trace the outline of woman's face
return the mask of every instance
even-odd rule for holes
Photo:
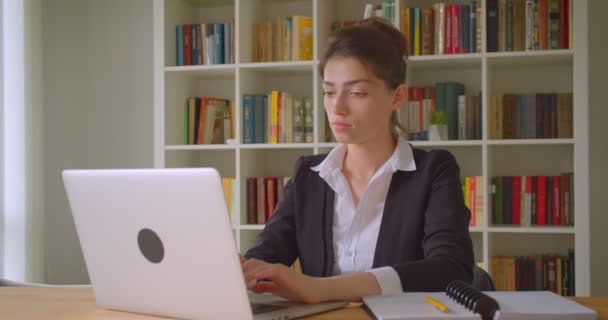
[[[326,63],[323,77],[324,105],[331,128],[338,142],[352,144],[362,144],[372,142],[378,139],[383,139],[390,134],[390,120],[392,112],[398,108],[404,100],[404,86],[397,90],[391,90],[364,65],[358,59],[350,57],[333,57]]]

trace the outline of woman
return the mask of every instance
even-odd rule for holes
[[[387,23],[372,18],[333,34],[318,68],[323,79],[324,103],[327,116],[339,145],[326,155],[305,156],[297,160],[293,177],[285,187],[284,196],[253,248],[246,253],[242,265],[245,277],[254,292],[269,292],[294,300],[312,303],[335,300],[359,300],[364,296],[396,293],[404,291],[441,291],[451,280],[460,279],[468,282],[472,280],[473,258],[472,245],[468,229],[470,213],[465,206],[459,176],[459,168],[454,157],[447,151],[426,151],[414,149],[401,136],[395,112],[406,102],[405,67],[406,43],[400,32]],[[303,275],[289,268],[296,258],[300,258]]]

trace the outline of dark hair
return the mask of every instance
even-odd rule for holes
[[[363,64],[369,67],[376,77],[382,80],[389,89],[393,90],[406,81],[406,53],[407,45],[403,34],[397,29],[386,21],[380,18],[373,17],[358,22],[351,26],[335,31],[329,38],[327,48],[319,63],[319,73],[323,79],[326,64],[333,57],[352,57],[357,59]],[[396,111],[391,117],[391,124],[396,129],[396,133],[405,131],[398,121]]]

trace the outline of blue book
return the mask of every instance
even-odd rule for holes
[[[223,24],[219,23],[215,23],[214,26],[214,64],[223,64],[224,62],[223,50],[224,28]]]
[[[266,95],[259,94],[254,96],[254,143],[264,143],[267,141],[266,136],[266,105],[265,101]]]
[[[191,26],[192,33],[191,31],[192,39],[191,38],[192,49],[192,65],[196,65],[199,64],[198,58],[199,46],[198,35],[200,32],[200,30],[197,25],[193,24]]]
[[[476,6],[479,5],[476,1],[472,1],[472,2],[469,7],[469,15],[468,36],[469,52],[471,53],[475,53],[476,51],[476,26],[478,22],[476,20]]]
[[[183,66],[184,64],[184,55],[183,51],[184,47],[183,40],[183,25],[177,25],[176,28],[176,62],[177,66]]]
[[[243,97],[243,144],[249,144],[254,143],[254,95],[244,94]]]
[[[469,53],[468,38],[468,28],[469,6],[465,4],[460,5],[460,24],[459,37],[460,53]]]
[[[224,50],[224,63],[229,64],[227,63],[231,63],[231,28],[232,30],[231,22],[225,22],[224,25],[224,42],[223,46]]]

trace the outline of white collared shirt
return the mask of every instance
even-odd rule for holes
[[[398,170],[405,171],[412,171],[416,169],[412,149],[406,140],[400,137],[394,152],[391,156],[376,172],[369,182],[361,196],[357,207],[355,207],[350,187],[342,171],[343,163],[347,149],[346,144],[340,144],[331,151],[323,162],[311,169],[318,172],[320,176],[335,191],[333,225],[334,275],[368,271],[374,274],[382,290],[382,295],[398,293],[403,291],[399,276],[393,267],[384,267],[372,269],[376,245],[385,203],[393,173]]]

